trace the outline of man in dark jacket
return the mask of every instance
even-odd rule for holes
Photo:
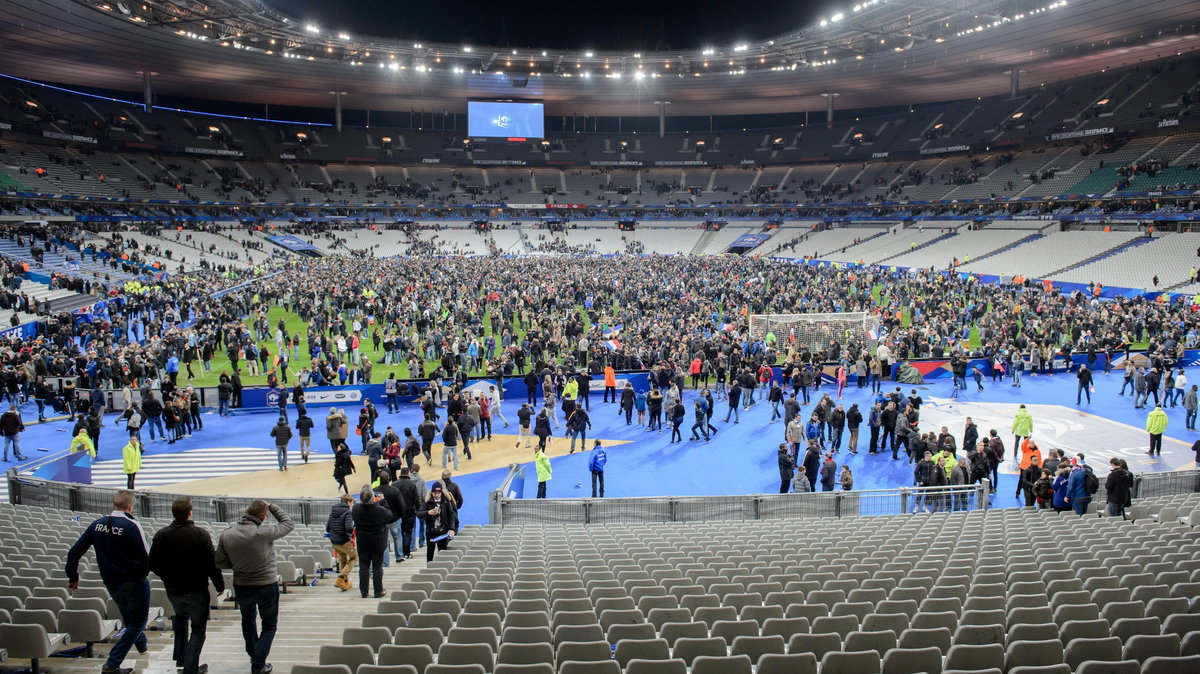
[[[314,426],[314,422],[311,417],[308,417],[305,412],[301,410],[297,419],[296,426],[299,437],[299,447],[303,461],[307,464],[311,448],[311,431]]]
[[[142,409],[146,417],[146,421],[145,425],[149,427],[150,438],[152,442],[155,438],[155,429],[157,428],[159,435],[166,439],[166,435],[162,420],[163,405],[161,401],[154,397],[153,393],[149,393],[142,401]]]
[[[383,574],[383,563],[388,543],[388,526],[395,519],[381,494],[375,494],[370,486],[365,486],[360,492],[360,502],[353,507],[352,514],[355,524],[357,542],[361,559],[359,570],[360,593],[363,598],[367,598],[369,585],[373,584],[374,598],[382,598],[384,591],[382,586]]]
[[[335,582],[335,586],[344,591],[351,589],[352,585],[349,575],[358,557],[352,535],[355,525],[352,515],[351,508],[355,498],[348,494],[342,494],[338,503],[334,505],[327,520],[326,531],[329,535],[331,545],[337,554],[339,575]]]
[[[590,418],[586,410],[577,406],[566,419],[567,434],[570,438],[570,444],[569,453],[573,453],[577,436],[580,440],[581,451],[586,448],[586,432],[591,426]]]
[[[576,375],[576,381],[578,385],[578,395],[577,397],[578,405],[586,409],[590,410],[590,375],[585,372],[581,372]]]
[[[417,426],[417,433],[421,440],[421,451],[428,466],[432,460],[432,444],[437,435],[438,431],[436,424],[433,420],[433,417],[427,415],[423,421]]]
[[[410,468],[406,467],[400,467],[399,476],[392,484],[393,488],[399,493],[400,501],[405,507],[399,518],[403,551],[403,556],[397,559],[412,559],[413,535],[416,509],[421,499],[417,484],[411,478]]]
[[[226,375],[222,374],[218,386],[218,416],[229,416],[233,389],[230,379]]]
[[[837,477],[837,465],[834,460],[832,452],[825,454],[825,461],[822,463],[820,471],[820,480],[822,487],[822,491],[833,491]]]
[[[969,450],[977,448],[979,439],[978,428],[974,423],[971,417],[967,417],[965,421],[965,429],[961,447],[965,450]]]
[[[846,413],[846,424],[849,430],[848,448],[851,454],[857,454],[857,444],[859,428],[863,420],[861,412],[859,411],[857,403],[853,403],[850,409]]]
[[[789,486],[794,476],[796,466],[794,461],[791,456],[788,443],[780,443],[778,451],[777,459],[780,477],[780,489],[779,493],[783,494],[788,492]]]
[[[144,631],[147,623],[150,603],[150,590],[148,578],[148,547],[144,531],[132,514],[136,498],[133,492],[121,489],[113,497],[114,510],[110,515],[94,520],[84,531],[68,552],[65,570],[70,591],[77,589],[79,581],[78,562],[88,550],[94,547],[102,581],[119,611],[125,627],[123,634],[110,651],[102,672],[121,674],[129,674],[134,670],[120,667],[130,648],[136,646],[139,653],[146,653],[148,646]]]
[[[840,450],[842,436],[844,432],[846,416],[841,404],[837,404],[834,410],[829,414],[828,421],[831,447],[835,452]]]
[[[287,469],[287,455],[288,445],[292,436],[292,431],[285,416],[280,416],[276,424],[271,430],[270,435],[273,439],[276,447],[278,468],[280,472]]]
[[[923,458],[917,464],[914,470],[914,482],[917,487],[927,487],[936,486],[937,482],[937,473],[938,468],[932,459],[932,452],[926,449],[923,453]],[[917,500],[922,499],[923,492],[918,492],[914,501],[914,508],[913,513],[918,512],[919,507],[924,507],[928,510],[930,502],[937,503],[928,498],[924,499],[924,502],[918,505]]]
[[[393,482],[389,470],[382,470],[379,475],[379,486],[378,491],[383,497],[393,515],[394,519],[389,525],[388,530],[392,543],[396,562],[403,562],[406,552],[403,543],[402,519],[405,512],[413,509],[413,505],[406,500],[399,488],[399,481]],[[388,567],[390,563],[390,556],[385,545],[383,565]]]
[[[1080,404],[1082,396],[1086,395],[1089,405],[1091,402],[1091,388],[1093,384],[1093,379],[1092,372],[1086,364],[1081,364],[1077,373],[1077,400],[1076,405]]]
[[[16,461],[23,461],[27,459],[20,452],[20,433],[25,432],[25,427],[15,404],[0,416],[0,434],[4,439],[4,461],[8,461],[9,447],[11,443]]]
[[[149,569],[163,579],[169,601],[174,612],[172,627],[174,634],[173,658],[184,674],[204,674],[209,667],[199,663],[200,654],[206,638],[206,626],[209,618],[210,602],[208,587],[210,580],[218,593],[225,589],[224,578],[215,563],[215,552],[210,535],[192,523],[192,500],[184,496],[175,500],[172,506],[173,523],[157,532],[154,536],[148,559]]]
[[[803,468],[810,485],[813,485],[814,490],[817,483],[818,474],[820,466],[820,457],[819,448],[815,441],[810,441],[807,448],[802,462]]]

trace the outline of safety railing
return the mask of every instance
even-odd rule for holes
[[[112,508],[112,499],[118,489],[93,486],[84,484],[61,482],[20,474],[13,468],[6,473],[10,503],[93,513],[109,512]],[[188,495],[192,500],[195,520],[234,522],[240,520],[252,498],[223,496],[200,496]],[[270,499],[271,503],[278,505],[295,521],[305,524],[322,524],[335,503],[337,499],[305,498],[301,499]],[[137,501],[135,513],[140,517],[172,519],[171,504],[183,494],[152,491],[135,491]]]
[[[969,485],[919,488],[914,487],[880,490],[814,492],[807,493],[700,496],[656,496],[621,498],[526,499],[513,478],[523,467],[514,463],[500,488],[490,494],[489,523],[504,525],[544,524],[592,524],[646,522],[687,522],[725,520],[767,520],[824,517],[834,518],[961,510],[986,510],[994,506],[988,502],[989,481]],[[1132,498],[1139,499],[1200,492],[1200,469],[1136,474]],[[1105,478],[1101,476],[1099,490],[1092,498],[1102,508],[1106,499]]]
[[[830,518],[899,514],[916,511],[985,510],[989,508],[987,480],[979,484],[922,488],[910,487],[886,490],[838,491],[792,494],[761,494],[705,496],[661,496],[618,498],[523,499],[507,488],[493,491],[493,506],[490,510],[490,523],[505,525],[542,524],[590,524],[644,522],[690,522],[720,520],[766,520],[826,517]]]

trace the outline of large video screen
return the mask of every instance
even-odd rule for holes
[[[487,102],[469,101],[468,106],[468,134],[473,137],[509,138],[513,137],[530,138],[544,138],[544,107],[543,103]]]

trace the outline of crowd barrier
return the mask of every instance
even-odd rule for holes
[[[832,518],[904,514],[919,510],[985,510],[989,508],[987,480],[971,485],[936,487],[906,487],[882,490],[813,492],[806,493],[699,496],[656,496],[621,498],[525,499],[521,490],[513,488],[517,474],[523,479],[525,466],[513,464],[501,485],[489,494],[489,522],[504,526],[534,524],[591,524],[645,522],[687,522],[725,520],[771,520],[813,517]],[[1135,474],[1134,499],[1200,492],[1200,469],[1173,472]],[[1100,490],[1093,497],[1094,508],[1102,511],[1106,496],[1102,478]]]

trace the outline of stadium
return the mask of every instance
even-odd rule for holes
[[[1200,671],[1200,274],[1200,5],[1182,0],[877,0],[786,3],[621,3],[587,10],[534,1],[515,7],[295,0],[0,0],[0,355],[5,479],[0,486],[0,671],[369,674],[1163,673]]]

